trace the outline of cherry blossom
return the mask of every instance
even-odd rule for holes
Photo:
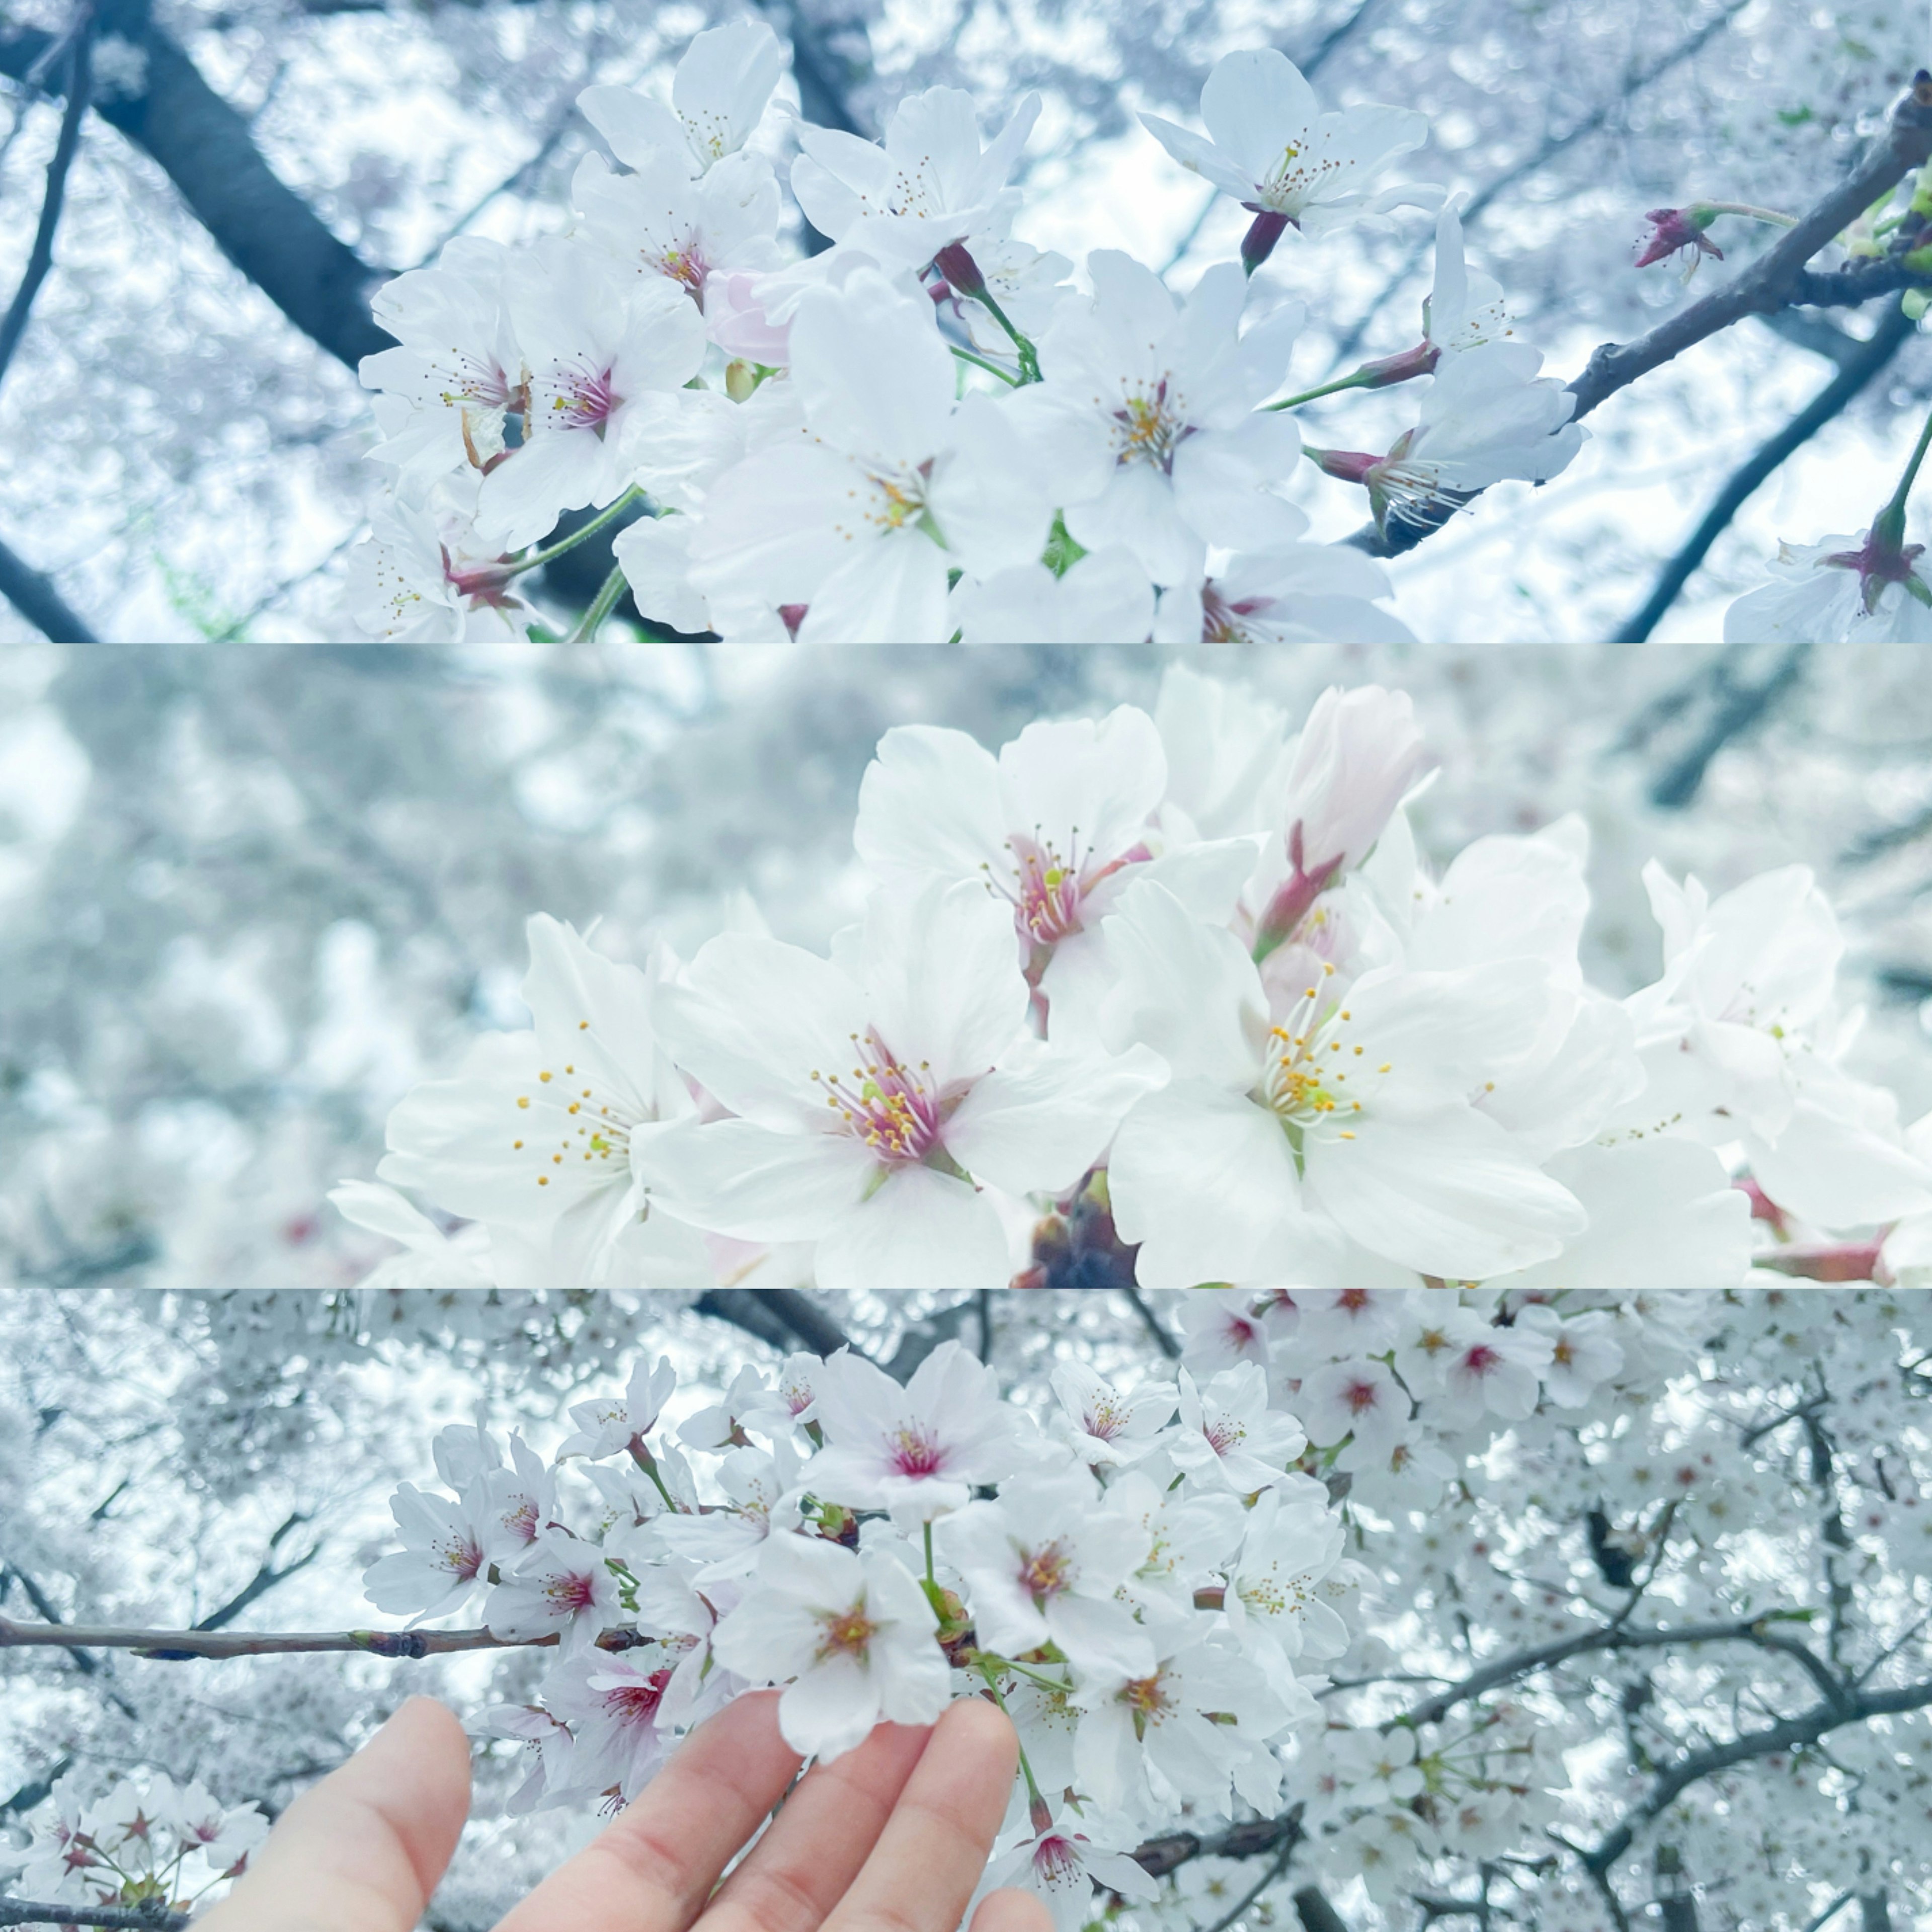
[[[827,1762],[856,1747],[879,1721],[923,1725],[936,1719],[950,1694],[946,1659],[932,1640],[937,1618],[914,1578],[892,1556],[881,1553],[856,1554],[822,1540],[784,1535],[768,1542],[757,1574],[760,1588],[721,1623],[713,1640],[714,1652],[724,1664],[752,1682],[788,1682],[778,1703],[780,1729],[792,1748]]]
[[[746,16],[695,34],[674,70],[670,106],[644,93],[608,85],[587,88],[578,98],[578,106],[622,161],[640,170],[658,154],[676,154],[692,175],[700,175],[737,153],[756,129],[785,64],[784,55],[769,25]]]

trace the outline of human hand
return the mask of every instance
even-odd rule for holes
[[[952,1932],[981,1875],[1006,1804],[1018,1750],[1010,1722],[988,1702],[956,1700],[931,1728],[880,1725],[863,1744],[830,1765],[817,1766],[785,1796],[801,1762],[778,1735],[776,1692],[742,1696],[694,1731],[634,1804],[509,1911],[496,1932]],[[406,1702],[364,1748],[289,1808],[228,1898],[196,1921],[196,1932],[412,1932],[454,1852],[470,1806],[469,1741],[452,1714],[430,1699]],[[1007,1889],[988,1894],[975,1913],[970,1932],[1053,1932],[1047,1907],[1031,1892]],[[784,1805],[755,1848],[721,1887],[718,1875],[783,1797]]]

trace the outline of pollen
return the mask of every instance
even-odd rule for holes
[[[543,1071],[539,1072],[539,1081],[548,1084],[553,1078],[552,1073],[548,1071]]]
[[[517,1104],[519,1108],[526,1109],[530,1103],[528,1096],[518,1096]]]
[[[587,1019],[579,1022],[579,1030],[587,1030],[590,1025],[590,1022]]]

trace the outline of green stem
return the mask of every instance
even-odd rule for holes
[[[1708,209],[1714,213],[1725,214],[1753,219],[1788,229],[1797,226],[1796,217],[1752,205],[1728,202],[1704,202],[1694,205],[1700,209]]]
[[[1036,1808],[1043,1808],[1043,1799],[1022,1743],[1018,1749],[1018,1765],[1026,1784],[1030,1805]],[[989,1662],[982,1660],[980,1667],[996,1706],[1011,1720],[1011,1714],[997,1683],[994,1666]]]
[[[509,574],[519,574],[541,566],[588,539],[614,521],[644,496],[640,486],[633,485],[588,523],[554,544],[523,557],[507,567]]]
[[[1019,332],[988,290],[982,289],[975,297],[988,311],[1014,344],[1020,364],[1019,385],[1036,383],[1042,380],[1036,348],[1031,340]]]
[[[934,1569],[932,1526],[929,1519],[922,1525],[925,1569],[925,1580],[930,1590],[936,1590],[938,1587]]]
[[[566,638],[566,642],[594,641],[596,632],[622,596],[626,587],[626,580],[621,566],[614,566],[579,624]]]
[[[1906,502],[1932,442],[1932,414],[1929,414],[1904,472],[1891,500],[1880,514],[1880,524],[1895,528],[1898,541],[1902,541]]]
[[[656,1460],[648,1451],[634,1445],[631,1451],[634,1462],[649,1477],[670,1510],[676,1514],[677,1507],[658,1472]],[[592,613],[586,615],[586,624],[592,614],[601,622],[602,616],[608,614],[608,604],[600,612],[598,606],[603,604],[605,592],[610,590],[610,579],[599,592],[598,602],[592,606]],[[580,626],[572,640],[582,641],[590,638],[592,633]],[[613,575],[622,584],[621,572],[614,572]],[[614,605],[614,596],[609,602]]]
[[[992,362],[956,345],[948,344],[951,353],[956,358],[994,376],[1010,386],[1020,386],[1021,379],[1006,371]]]
[[[1010,1670],[1030,1678],[1042,1687],[1054,1692],[1065,1694],[1072,1688],[1066,1681],[1056,1679],[1025,1664],[990,1653],[981,1652],[980,1666],[983,1670],[989,1664],[1000,1669]]]
[[[1349,374],[1295,395],[1263,406],[1268,411],[1279,411],[1291,409],[1328,395],[1354,388],[1370,386],[1369,372],[1366,368],[1360,368]]]

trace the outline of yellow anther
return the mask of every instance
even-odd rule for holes
[[[537,1184],[540,1186],[547,1186],[548,1183],[548,1177],[544,1177],[539,1175],[537,1178]]]
[[[546,1071],[540,1072],[539,1077],[540,1081],[545,1083],[550,1082],[553,1076],[550,1072]]]
[[[521,1108],[527,1108],[530,1104],[528,1096],[519,1096],[517,1102],[518,1107]]]

